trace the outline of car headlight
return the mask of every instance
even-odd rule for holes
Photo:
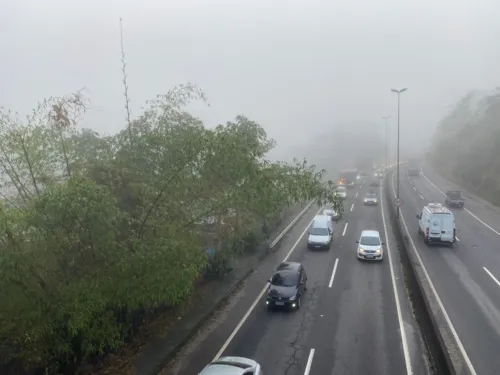
[[[363,201],[366,203],[369,201],[366,199]]]
[[[378,249],[377,248],[376,253],[381,253],[381,251],[382,250]]]
[[[359,248],[359,252],[362,253],[365,251],[363,248]]]
[[[290,296],[289,300],[292,301],[296,299],[296,295],[295,295],[291,297]]]

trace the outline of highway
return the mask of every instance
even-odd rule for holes
[[[345,202],[345,214],[335,227],[334,243],[329,251],[307,251],[307,231],[312,219],[319,212],[319,207],[313,205],[283,239],[277,252],[266,260],[250,277],[245,287],[233,297],[228,306],[181,352],[176,361],[160,374],[196,374],[215,357],[221,355],[245,356],[257,360],[261,365],[265,374],[299,375],[408,374],[429,374],[427,358],[420,332],[412,314],[400,269],[400,263],[386,208],[383,220],[381,207],[363,207],[363,196],[369,187],[362,185],[348,190],[350,195]],[[283,259],[302,262],[308,275],[308,288],[298,311],[267,311],[262,295],[273,270]],[[387,244],[384,262],[362,262],[356,259],[356,242],[362,229],[377,229]],[[387,226],[387,238],[384,229],[384,220]]]
[[[453,248],[443,247],[430,247],[424,244],[417,232],[417,214],[426,203],[433,202],[444,203],[444,190],[462,190],[440,177],[429,167],[424,167],[422,176],[409,178],[404,167],[401,174],[400,196],[403,201],[401,212],[413,240],[413,249],[417,250],[449,318],[449,323],[456,332],[456,340],[463,345],[462,355],[469,360],[469,368],[472,374],[487,375],[500,374],[500,357],[498,351],[500,342],[500,210],[472,195],[466,193],[465,209],[451,209],[455,215],[458,240]]]

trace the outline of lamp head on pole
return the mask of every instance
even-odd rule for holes
[[[392,92],[398,93],[398,94],[403,92],[407,90],[407,88],[404,88],[400,89],[391,89]]]

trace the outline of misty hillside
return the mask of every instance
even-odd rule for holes
[[[305,139],[301,145],[291,150],[287,150],[287,154],[281,153],[283,159],[287,159],[293,157],[302,158],[306,158],[310,164],[315,164],[318,168],[327,170],[325,178],[336,180],[339,169],[350,168],[370,168],[374,162],[383,162],[384,158],[384,150],[383,127],[378,124],[374,124],[370,122],[344,122],[338,124],[330,129],[319,135]]]
[[[500,90],[496,89],[491,92],[484,92],[474,91],[469,93],[460,100],[452,111],[439,123],[436,133],[436,137],[431,149],[430,156],[434,165],[443,175],[470,190],[475,192],[496,204],[500,204]]]

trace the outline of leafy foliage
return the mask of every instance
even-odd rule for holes
[[[192,84],[178,87],[148,103],[144,113],[121,132],[104,138],[92,130],[78,128],[78,121],[85,112],[85,99],[79,94],[44,101],[25,120],[5,110],[0,113],[0,164],[3,200],[0,204],[0,298],[4,303],[0,304],[0,357],[6,363],[16,363],[25,368],[44,368],[48,372],[70,372],[74,364],[119,347],[133,334],[139,316],[180,304],[190,293],[206,269],[218,273],[229,271],[231,257],[242,251],[251,251],[263,238],[262,223],[271,224],[289,204],[315,199],[320,204],[331,202],[341,211],[332,183],[323,182],[323,172],[306,162],[272,163],[264,157],[275,145],[259,125],[243,116],[212,129],[205,128],[201,121],[185,111],[185,105],[196,99],[206,100],[204,94]],[[211,258],[203,250],[208,247],[216,248],[215,256]]]
[[[495,203],[500,204],[500,156],[500,130],[498,126],[500,119],[500,89],[486,95],[476,92],[470,92],[458,102],[455,108],[440,122],[436,136],[436,141],[431,149],[430,156],[434,164],[444,175],[465,187],[469,190],[473,191]]]

